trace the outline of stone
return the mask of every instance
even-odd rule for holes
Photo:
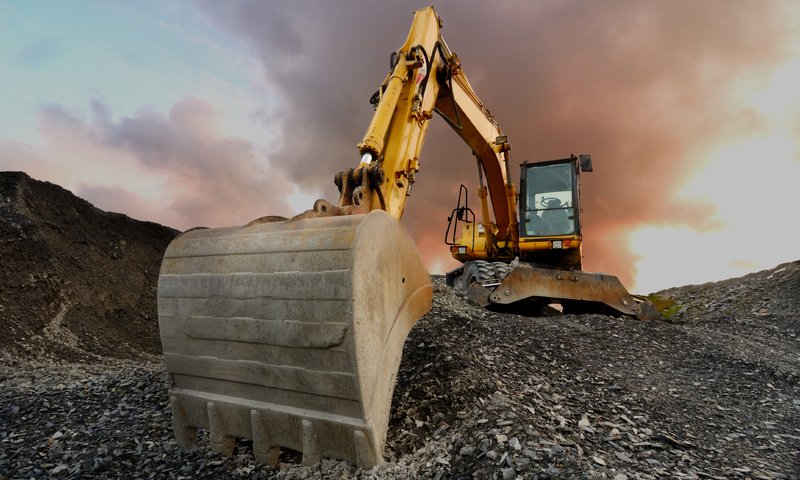
[[[516,475],[516,470],[513,468],[502,468],[501,471],[503,480],[512,480],[516,478],[517,474]]]
[[[475,452],[476,448],[475,446],[463,446],[459,451],[459,455],[464,456],[469,456],[473,454]]]
[[[590,422],[588,418],[588,415],[584,413],[578,423],[578,427],[581,429],[586,429],[590,426]]]

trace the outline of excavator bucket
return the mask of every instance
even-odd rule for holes
[[[394,218],[378,209],[367,214],[291,219],[270,216],[241,227],[190,230],[173,241],[165,253],[158,284],[159,325],[167,369],[171,382],[169,393],[175,435],[180,446],[188,448],[195,442],[197,427],[207,428],[212,448],[230,457],[236,437],[251,439],[256,460],[276,465],[280,446],[302,452],[306,464],[325,458],[343,459],[367,468],[382,462],[392,394],[406,336],[417,320],[431,308],[432,291],[430,277],[412,239]]]
[[[661,318],[650,302],[640,297],[632,295],[627,291],[617,277],[600,273],[589,273],[577,270],[572,271],[534,267],[524,264],[518,264],[491,290],[477,284],[468,289],[468,296],[483,306],[488,306],[492,304],[507,305],[532,298],[539,298],[571,307],[582,313],[594,312],[623,314],[645,320],[653,320]]]

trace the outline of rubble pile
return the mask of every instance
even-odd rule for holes
[[[168,382],[161,363],[115,360],[100,364],[53,363],[0,368],[0,477],[21,478],[94,476],[98,478],[364,478],[598,478],[617,479],[698,478],[794,479],[800,471],[800,350],[797,339],[800,316],[770,311],[784,321],[770,324],[770,317],[741,313],[748,321],[647,322],[596,315],[529,318],[484,311],[435,277],[434,309],[416,325],[407,341],[395,391],[386,453],[388,464],[364,471],[344,462],[326,460],[314,466],[301,466],[298,452],[284,451],[277,470],[255,463],[249,442],[240,441],[232,459],[212,452],[205,431],[194,449],[182,452],[174,442],[167,396]],[[784,281],[796,281],[796,273]]]

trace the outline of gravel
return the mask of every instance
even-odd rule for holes
[[[595,315],[532,318],[484,311],[435,277],[434,309],[418,322],[407,340],[393,400],[386,455],[388,464],[362,471],[344,462],[326,460],[314,466],[302,466],[297,452],[283,451],[279,468],[273,470],[254,462],[249,442],[240,441],[232,459],[212,452],[204,432],[195,448],[184,452],[175,445],[167,399],[168,382],[160,357],[143,355],[139,360],[110,359],[86,363],[13,361],[0,364],[0,478],[362,478],[488,478],[494,479],[599,478],[619,480],[671,478],[800,479],[800,264],[796,262],[738,279],[659,292],[673,304],[667,320],[654,322]]]

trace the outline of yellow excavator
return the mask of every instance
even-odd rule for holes
[[[555,303],[563,313],[592,313],[621,314],[647,320],[659,318],[655,308],[644,297],[630,295],[616,276],[582,271],[582,244],[579,181],[581,172],[591,172],[593,168],[590,155],[571,156],[566,158],[521,165],[521,177],[519,195],[504,175],[501,179],[506,190],[516,193],[500,206],[511,210],[508,224],[486,221],[490,217],[483,171],[479,170],[479,197],[483,223],[476,223],[474,211],[468,205],[466,187],[462,185],[459,194],[458,205],[448,219],[446,238],[454,258],[464,263],[458,268],[446,274],[447,285],[465,290],[469,297],[488,309],[535,315],[548,311],[544,308]],[[487,174],[488,191],[493,192],[491,176]],[[505,137],[498,137],[496,144],[507,145]],[[496,205],[494,218],[499,218]]]
[[[581,272],[578,172],[592,169],[588,156],[535,164],[523,164],[521,194],[508,177],[510,144],[466,79],[459,60],[441,37],[442,23],[432,7],[416,10],[410,33],[401,48],[391,56],[391,71],[372,98],[375,114],[359,147],[359,166],[334,175],[340,195],[337,204],[317,199],[312,209],[294,217],[267,216],[238,227],[189,229],[173,241],[165,252],[158,284],[159,325],[166,366],[172,384],[168,393],[178,445],[188,449],[196,440],[198,427],[207,429],[212,449],[231,456],[237,437],[251,439],[255,458],[265,464],[277,464],[281,447],[302,452],[303,463],[316,463],[322,458],[344,459],[366,468],[382,463],[392,394],[405,340],[414,323],[432,307],[431,279],[413,240],[399,222],[420,166],[419,156],[432,113],[438,112],[474,152],[478,163],[481,222],[477,222],[464,197],[452,215],[448,231],[451,253],[465,265],[447,276],[450,283],[466,289],[471,297],[488,307],[525,302],[563,303],[565,309],[594,303],[628,315],[643,316],[643,303],[629,294],[615,277]]]

